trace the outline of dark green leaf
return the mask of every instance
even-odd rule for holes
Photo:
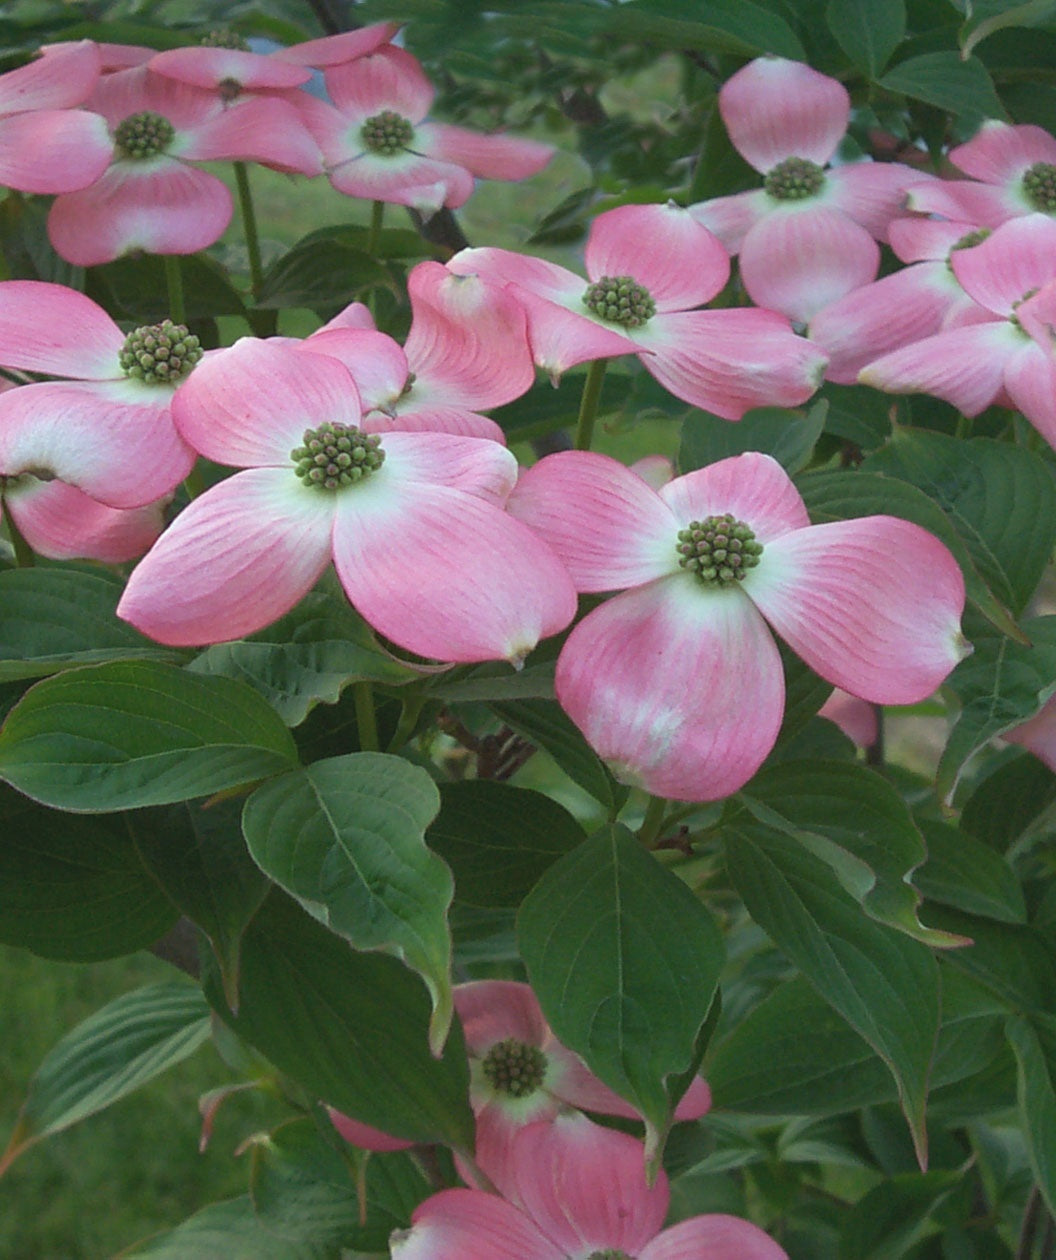
[[[924,1121],[927,1084],[939,1023],[939,976],[936,962],[925,946],[863,915],[857,902],[840,884],[828,865],[792,838],[771,827],[748,823],[728,828],[726,835],[726,859],[729,872],[751,915],[837,1011],[868,1041],[892,1071],[920,1159],[926,1152]]]
[[[207,960],[205,984],[207,999],[234,1031],[313,1096],[374,1127],[411,1141],[444,1143],[465,1151],[473,1147],[473,1120],[468,1101],[468,1063],[459,1025],[455,1023],[440,1059],[429,1052],[430,1002],[423,982],[397,959],[380,952],[357,952],[288,899],[272,893],[243,936],[238,1015],[226,1009],[218,972]]]
[[[771,455],[781,463],[790,474],[798,472],[809,463],[815,445],[825,426],[827,403],[822,399],[805,413],[773,407],[757,408],[750,411],[735,425],[707,413],[695,411],[684,421],[679,458],[679,470],[686,473],[728,457],[748,451],[761,451]]]
[[[875,1187],[852,1206],[845,1218],[840,1238],[839,1260],[884,1260],[907,1254],[907,1249],[924,1235],[929,1225],[929,1216],[963,1181],[960,1169],[913,1174],[900,1174]]]
[[[159,322],[172,315],[164,261],[160,256],[142,254],[133,258],[126,257],[91,270],[87,290],[90,296],[117,316],[143,324]],[[191,321],[224,315],[245,315],[245,305],[221,266],[206,254],[181,256],[178,260],[184,295],[186,319]]]
[[[1056,802],[1056,777],[1051,770],[1031,754],[1021,753],[1003,763],[979,782],[963,807],[960,819],[960,829],[1001,852],[1005,852],[1022,836],[1043,820]]]
[[[1003,923],[930,902],[927,911],[928,919],[937,926],[967,938],[971,944],[946,952],[946,961],[984,987],[1011,1011],[1032,1014],[1042,1011],[1056,1013],[1056,956],[1046,937],[1033,926]]]
[[[319,308],[345,305],[362,297],[367,289],[391,285],[392,281],[386,268],[369,255],[332,238],[322,238],[299,243],[267,269],[257,303],[257,307],[277,309],[296,307]]]
[[[928,860],[915,875],[915,883],[927,898],[975,914],[1009,923],[1026,923],[1027,913],[1021,887],[1012,870],[995,849],[979,842],[951,825],[926,819],[920,823],[928,847]]]
[[[159,662],[122,661],[70,670],[34,685],[11,711],[0,734],[0,777],[31,797],[57,808],[88,812],[104,812],[189,799],[243,785],[283,771],[296,761],[296,747],[276,712],[251,688],[228,679],[201,677]]]
[[[1056,1214],[1056,1017],[1036,1015],[1033,1024],[1021,1016],[1010,1019],[1007,1028],[1007,1035],[1017,1062],[1018,1098],[1021,1129],[1026,1136],[1030,1161],[1040,1190],[1051,1213]]]
[[[899,63],[880,80],[880,86],[892,92],[903,94],[954,114],[977,118],[983,117],[1006,119],[1007,115],[988,72],[982,62],[974,57],[963,58],[955,50],[945,50],[911,57]]]
[[[969,56],[978,44],[997,32],[1010,27],[1030,28],[1041,27],[1056,28],[1056,0],[998,0],[998,4],[974,3],[969,10],[970,17],[962,29],[959,39],[962,55]]]
[[[794,59],[803,59],[805,54],[791,27],[775,13],[748,0],[710,0],[705,9],[692,0],[630,0],[613,9],[606,25],[614,35],[684,52],[728,53],[748,57],[763,53],[771,53]]]
[[[453,880],[446,864],[426,847],[423,833],[440,808],[439,792],[427,772],[398,757],[372,751],[322,760],[269,781],[257,789],[245,804],[242,825],[252,856],[262,869],[315,917],[360,950],[386,950],[422,975],[432,996],[435,1011],[429,1039],[437,1053],[446,1038],[452,1013],[450,970],[451,943],[446,916],[453,894]]]
[[[73,817],[45,809],[4,785],[0,789],[0,941],[26,948],[43,957],[84,962],[127,955],[154,942],[170,928],[178,915],[175,907],[154,881],[135,850],[124,816]]]
[[[906,13],[905,0],[829,0],[826,12],[828,25],[843,50],[858,69],[869,78],[875,80],[883,70],[894,50],[904,37],[906,26]]]
[[[456,882],[456,898],[461,902],[481,907],[517,907],[534,884],[557,859],[584,840],[583,828],[565,808],[540,792],[515,787],[504,782],[477,780],[443,785],[441,789],[441,811],[427,833],[428,843],[452,867]]]
[[[291,1241],[276,1234],[259,1222],[248,1195],[209,1205],[176,1227],[121,1252],[114,1260],[203,1260],[207,1257],[221,1257],[225,1260],[334,1260],[333,1249],[330,1245]]]
[[[558,1038],[585,1059],[595,1074],[643,1113],[651,1155],[663,1144],[676,1098],[670,1096],[671,1078],[692,1070],[723,960],[722,938],[709,914],[681,880],[656,861],[624,827],[615,826],[601,830],[550,868],[522,906],[518,921],[518,938],[531,984]]]
[[[40,677],[72,667],[114,659],[147,658],[172,661],[180,656],[174,650],[156,645],[114,614],[124,587],[122,579],[105,569],[90,570],[43,567],[9,569],[0,573],[0,681]]]

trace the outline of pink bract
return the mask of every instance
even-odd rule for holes
[[[849,94],[840,83],[800,62],[769,56],[756,59],[732,76],[719,91],[719,107],[734,147],[765,177],[764,189],[715,198],[689,207],[692,215],[716,234],[731,253],[740,253],[741,279],[754,303],[807,323],[820,309],[874,279],[881,257],[875,240],[886,241],[888,225],[901,212],[907,185],[922,183],[921,173],[895,163],[856,163],[826,168],[846,130],[850,111]]]
[[[111,564],[123,563],[140,557],[155,541],[163,527],[163,501],[130,510],[115,509],[97,502],[73,486],[58,480],[42,481],[30,475],[12,479],[0,476],[0,505],[14,523],[34,553],[51,560],[89,559]]]
[[[99,50],[88,40],[51,47],[30,63],[0,76],[0,184],[18,191],[41,194],[67,193],[86,187],[100,177],[110,160],[110,139],[103,117],[74,108],[82,104],[93,90],[100,76]]]
[[[966,596],[961,571],[943,544],[915,524],[885,515],[812,526],[801,498],[781,466],[767,455],[750,453],[720,461],[653,490],[622,465],[599,454],[568,452],[547,457],[522,475],[509,509],[535,529],[565,562],[580,592],[624,591],[588,614],[569,635],[558,661],[555,690],[562,705],[619,778],[660,796],[691,801],[718,799],[738,790],[758,769],[774,744],[784,715],[783,671],[769,625],[825,680],[874,703],[907,704],[928,697],[966,652],[958,624]],[[705,582],[680,561],[702,564],[686,531],[699,521],[701,538],[727,513],[746,527],[763,550],[741,576]]]
[[[274,342],[245,339],[203,361],[177,393],[176,422],[186,440],[208,458],[243,470],[209,490],[184,510],[134,572],[117,611],[153,638],[175,646],[218,642],[257,631],[287,611],[309,591],[332,560],[349,599],[372,626],[403,649],[436,659],[467,662],[502,658],[519,663],[540,638],[566,626],[575,612],[575,593],[563,567],[543,543],[502,509],[516,476],[516,460],[496,442],[437,433],[386,433],[379,458],[362,436],[360,400],[352,378],[340,362]],[[358,479],[322,469],[334,488],[309,483],[312,454],[290,454],[312,441],[336,443],[340,434],[323,435],[326,425],[343,425]]]
[[[256,95],[225,106],[213,91],[154,74],[145,65],[104,76],[88,104],[106,119],[113,137],[113,158],[102,176],[87,188],[57,197],[48,217],[48,233],[57,253],[81,267],[99,265],[137,248],[160,254],[190,254],[213,244],[227,227],[234,205],[224,182],[193,164],[213,160],[257,161],[284,171],[314,174],[321,172],[321,155],[292,105],[276,97]]]
[[[526,1127],[515,1141],[512,1165],[516,1182],[515,1202],[476,1190],[448,1189],[424,1201],[414,1212],[410,1231],[396,1231],[389,1240],[393,1260],[578,1260],[614,1252],[645,1260],[788,1260],[785,1252],[755,1225],[724,1214],[697,1216],[662,1231],[669,1200],[668,1181],[662,1172],[653,1188],[645,1186],[641,1144],[627,1135],[598,1126],[581,1116],[570,1115]]]
[[[385,43],[372,54],[328,67],[324,74],[332,105],[307,97],[302,105],[303,115],[324,154],[327,173],[334,187],[347,195],[408,206],[430,216],[443,206],[461,206],[471,194],[475,177],[516,181],[538,173],[554,155],[552,146],[505,135],[484,135],[453,126],[425,121],[435,94],[418,61],[404,50]]]
[[[978,414],[991,404],[1009,399],[1052,445],[1056,445],[1056,359],[1044,342],[1035,339],[1018,317],[1020,306],[1027,308],[1027,323],[1032,323],[1030,302],[1056,280],[1056,219],[1038,213],[1007,220],[979,245],[952,253],[950,265],[962,287],[989,315],[988,321],[944,331],[877,359],[858,374],[861,382],[892,393],[930,393],[946,400],[970,417]]]
[[[571,366],[594,359],[635,353],[649,372],[675,396],[730,420],[759,405],[795,406],[807,400],[819,385],[826,361],[820,349],[794,334],[787,319],[771,311],[742,309],[698,310],[721,290],[729,274],[729,257],[714,236],[675,204],[627,205],[601,214],[593,221],[584,254],[588,281],[561,266],[506,250],[490,247],[462,250],[446,264],[457,274],[475,274],[510,287],[527,312],[529,340],[536,363],[555,378]],[[623,308],[603,297],[624,284]]]
[[[75,486],[100,503],[122,509],[142,507],[170,494],[192,468],[196,455],[175,430],[171,407],[176,385],[131,378],[121,366],[120,356],[127,339],[108,314],[87,296],[60,285],[35,281],[0,282],[0,364],[10,368],[67,378],[23,385],[0,394],[0,475],[43,474]]]

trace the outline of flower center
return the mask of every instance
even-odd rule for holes
[[[687,528],[679,531],[676,549],[680,566],[693,573],[703,585],[725,587],[744,579],[748,570],[757,566],[764,547],[756,541],[754,533],[749,526],[735,519],[730,512],[691,522]]]
[[[764,177],[764,189],[774,199],[794,201],[806,199],[818,193],[824,185],[825,179],[823,168],[810,160],[797,157],[789,157],[775,166]]]
[[[633,1260],[633,1258],[623,1251],[618,1249],[605,1249],[591,1252],[586,1260]]]
[[[303,438],[304,445],[291,451],[297,476],[308,486],[333,491],[355,484],[382,466],[386,453],[380,449],[381,439],[379,435],[367,435],[355,426],[326,422],[315,429],[306,429]]]
[[[209,31],[200,39],[200,46],[222,48],[243,51],[250,51],[249,45],[246,39],[232,29],[218,28]]]
[[[1024,174],[1022,180],[1023,191],[1037,210],[1047,213],[1056,213],[1056,165],[1043,162],[1036,162]]]
[[[128,335],[119,354],[119,363],[126,376],[150,384],[175,384],[186,377],[201,358],[203,354],[198,336],[190,334],[186,326],[176,324],[167,319],[160,324],[140,327]]]
[[[628,275],[614,276],[605,276],[589,285],[583,296],[583,302],[590,311],[601,319],[633,328],[642,327],[656,312],[655,304],[648,290]]]
[[[117,127],[115,135],[116,146],[122,157],[135,160],[143,160],[164,152],[174,140],[175,130],[167,118],[153,111],[143,111],[126,117]]]
[[[361,137],[367,149],[374,153],[385,156],[394,156],[409,146],[414,136],[414,131],[410,122],[402,116],[392,111],[386,110],[367,119],[361,126]]]
[[[507,1038],[491,1046],[482,1063],[484,1075],[494,1089],[515,1099],[525,1098],[539,1089],[545,1076],[546,1056],[538,1047],[521,1042],[514,1038]]]

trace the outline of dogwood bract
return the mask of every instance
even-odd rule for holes
[[[546,544],[502,509],[517,476],[516,459],[496,441],[438,433],[363,433],[359,395],[347,369],[335,359],[248,337],[203,362],[177,394],[176,423],[189,444],[211,460],[243,469],[196,499],[182,512],[132,574],[117,612],[150,636],[169,645],[194,645],[234,639],[270,624],[308,593],[332,559],[349,599],[371,625],[396,644],[420,655],[450,661],[521,660],[540,638],[564,628],[575,614],[575,593],[568,575]]]
[[[944,545],[915,524],[884,515],[812,526],[802,499],[779,463],[754,451],[718,462],[653,489],[623,465],[598,453],[566,452],[547,457],[524,473],[510,502],[510,511],[531,525],[565,561],[579,592],[625,591],[589,613],[569,635],[557,663],[557,699],[619,778],[667,798],[711,801],[735,792],[755,773],[775,742],[784,715],[784,681],[780,657],[767,623],[822,677],[858,697],[886,705],[918,702],[931,694],[966,652],[958,624],[966,597],[962,572]]]

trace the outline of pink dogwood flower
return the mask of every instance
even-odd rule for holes
[[[725,1214],[699,1215],[662,1230],[670,1199],[669,1185],[663,1171],[652,1188],[645,1184],[641,1144],[626,1134],[603,1128],[580,1116],[571,1115],[528,1126],[514,1142],[515,1202],[478,1190],[452,1188],[429,1197],[414,1211],[410,1230],[394,1232],[389,1241],[393,1260],[581,1260],[605,1256],[606,1260],[788,1260],[786,1253],[760,1229],[746,1221]]]
[[[223,104],[229,105],[251,94],[282,95],[300,87],[311,78],[311,69],[272,56],[253,52],[240,37],[219,32],[198,46],[172,49],[156,54],[150,59],[149,68],[153,72],[175,80],[212,91]],[[294,125],[301,126],[298,119]]]
[[[980,244],[951,254],[950,265],[966,293],[990,314],[989,321],[946,330],[879,358],[859,373],[859,381],[890,393],[929,393],[944,399],[972,417],[994,403],[1009,401],[1035,426],[1050,445],[1056,445],[1056,357],[1025,329],[1018,311],[1056,279],[1056,219],[1038,213],[1007,220]]]
[[[1001,737],[1004,741],[1024,747],[1056,774],[1056,696],[1049,699],[1033,717],[1003,733]]]
[[[733,421],[758,405],[795,406],[807,400],[819,385],[826,360],[819,348],[793,333],[788,320],[775,312],[743,308],[708,311],[696,309],[720,292],[729,276],[729,259],[723,246],[686,211],[671,203],[664,205],[626,205],[601,214],[592,223],[584,253],[588,282],[562,266],[503,249],[487,247],[462,250],[446,264],[457,274],[474,274],[510,286],[527,311],[529,338],[536,363],[556,379],[569,366],[595,359],[635,353],[649,372],[675,396]]]
[[[990,321],[994,315],[965,292],[949,261],[954,252],[980,243],[989,232],[975,224],[952,221],[908,218],[891,223],[889,235],[894,252],[909,266],[857,289],[820,310],[811,320],[808,335],[830,356],[825,378],[841,384],[854,384],[862,368],[883,355],[953,327]]]
[[[359,389],[364,407],[364,427],[377,434],[393,430],[446,432],[506,442],[500,425],[478,413],[521,397],[534,383],[534,369],[528,343],[524,310],[514,297],[490,282],[474,276],[455,276],[440,263],[425,261],[412,268],[407,281],[413,320],[403,349],[387,335],[346,323],[341,327],[332,322],[299,343],[305,351],[330,354],[347,365]],[[359,324],[358,303],[353,319]]]
[[[399,22],[383,21],[354,30],[310,40],[278,50],[272,55],[277,59],[287,61],[296,65],[324,69],[351,62],[376,51],[391,40],[401,27]]]
[[[0,76],[0,185],[23,192],[43,194],[68,193],[85,187],[98,179],[109,163],[111,143],[103,117],[77,109],[91,94],[100,76],[100,54],[89,40],[46,48],[36,60]]]
[[[171,409],[175,390],[202,355],[197,338],[169,321],[125,334],[101,307],[82,293],[47,282],[14,280],[0,283],[0,366],[67,379],[32,382],[0,394],[0,476],[15,477],[25,474],[60,479],[103,504],[120,509],[143,507],[171,493],[192,468],[196,455],[175,430]]]
[[[302,107],[305,119],[323,151],[327,173],[334,187],[346,195],[408,206],[430,216],[443,206],[458,207],[469,198],[475,177],[516,181],[538,173],[553,157],[553,147],[532,140],[476,133],[460,127],[425,121],[436,93],[417,60],[404,50],[385,43],[372,54],[326,68],[325,81],[333,105],[306,97]]]
[[[270,624],[309,592],[332,559],[349,599],[368,622],[395,644],[419,655],[448,661],[521,660],[540,638],[564,628],[575,614],[575,592],[560,562],[530,530],[502,510],[518,473],[515,458],[496,442],[437,433],[364,434],[356,385],[342,363],[276,342],[246,338],[203,362],[176,393],[175,420],[186,441],[212,461],[243,469],[194,500],[177,518],[132,574],[117,612],[148,635],[170,645],[195,645],[237,638]]]
[[[1031,124],[1009,124],[996,120],[986,120],[971,140],[952,149],[949,154],[949,161],[972,179],[933,180],[909,187],[907,205],[909,210],[956,219],[973,221],[992,228],[1012,218],[1039,212],[1056,216],[1056,139],[1041,127]]]
[[[226,108],[214,91],[157,75],[142,65],[102,77],[88,105],[106,118],[113,136],[113,159],[101,177],[87,188],[57,197],[48,217],[48,234],[58,254],[80,266],[100,265],[136,249],[162,254],[191,254],[214,243],[226,229],[233,211],[232,197],[223,181],[193,163],[215,160],[257,161],[284,171],[313,175],[321,172],[321,155],[290,103],[270,96],[250,96]]]
[[[29,474],[13,477],[0,475],[0,519],[5,512],[34,553],[51,560],[89,559],[117,565],[138,558],[152,545],[162,531],[164,500],[136,509],[115,509],[99,503],[67,483],[57,480],[42,480]]]
[[[676,479],[656,492],[617,461],[590,452],[567,452],[546,457],[522,475],[509,509],[539,532],[565,562],[580,592],[623,591],[588,614],[569,635],[557,663],[557,699],[619,778],[663,797],[693,801],[719,799],[739,789],[758,769],[776,741],[784,710],[783,670],[768,623],[808,665],[829,682],[873,703],[907,704],[929,696],[966,652],[958,624],[965,600],[964,577],[941,542],[913,523],[884,515],[812,526],[801,498],[782,467],[766,454],[750,453],[726,459]]]
[[[740,254],[740,276],[750,297],[757,305],[781,312],[795,320],[808,322],[818,310],[875,278],[881,256],[875,240],[885,241],[888,224],[901,210],[907,186],[924,182],[920,172],[896,163],[863,162],[827,167],[846,131],[850,113],[850,96],[841,83],[799,62],[768,56],[755,59],[731,77],[719,91],[719,108],[734,147],[764,178],[763,189],[715,198],[690,207],[690,213],[719,237],[730,252]]]

